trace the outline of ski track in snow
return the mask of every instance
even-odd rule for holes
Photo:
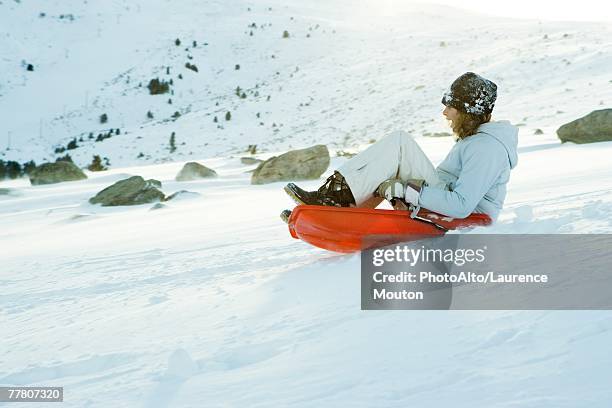
[[[359,256],[328,253],[292,239],[277,214],[292,205],[279,183],[251,187],[249,169],[238,162],[247,144],[258,144],[261,159],[293,147],[325,142],[331,149],[356,151],[398,127],[414,133],[448,131],[441,122],[439,100],[450,79],[469,69],[494,78],[502,90],[495,112],[499,118],[521,123],[518,167],[513,171],[505,207],[496,225],[470,233],[610,233],[612,229],[612,142],[587,145],[560,144],[553,131],[561,124],[609,103],[610,28],[600,24],[482,19],[444,7],[417,8],[416,14],[383,15],[370,3],[231,2],[115,2],[96,5],[97,14],[80,1],[46,3],[47,19],[38,18],[40,5],[0,1],[0,25],[11,29],[0,45],[6,52],[0,63],[10,80],[0,85],[0,111],[14,113],[2,121],[12,135],[11,150],[0,152],[0,160],[53,159],[49,147],[67,143],[74,135],[102,130],[97,117],[107,111],[111,127],[128,132],[99,143],[88,142],[70,153],[81,166],[95,153],[112,159],[110,171],[88,174],[89,180],[33,187],[24,179],[1,182],[10,191],[0,196],[0,385],[65,386],[65,407],[225,407],[229,406],[474,407],[608,407],[612,400],[609,345],[612,340],[612,314],[606,311],[360,311]],[[162,181],[165,194],[181,190],[196,192],[153,211],[152,205],[108,209],[88,204],[87,199],[111,183],[135,174]],[[170,105],[137,89],[136,82],[162,75],[166,65],[185,76]],[[219,172],[217,179],[178,183],[173,178],[190,156]],[[417,138],[432,161],[439,162],[453,144],[449,138]],[[192,53],[201,73],[182,70],[187,53],[172,43],[175,38],[200,41]],[[40,78],[16,69],[23,54],[18,49],[31,49]],[[173,157],[166,149],[170,132],[176,129],[180,148]],[[236,117],[218,129],[211,118],[231,110]],[[250,91],[246,102],[232,94],[237,84]],[[248,25],[273,23],[248,36]],[[57,15],[71,11],[75,22],[59,21]],[[163,122],[177,109],[184,113],[177,121]],[[334,157],[326,176],[346,159]],[[290,43],[279,38],[284,28],[291,32]],[[155,110],[155,121],[144,120],[148,109]],[[50,36],[43,42],[36,34],[44,28]],[[320,185],[318,180],[302,183],[308,189]],[[0,134],[0,147],[8,142],[6,132]],[[152,32],[149,25],[153,16],[159,23]],[[250,94],[259,83],[261,97]],[[150,157],[135,159],[140,150]]]

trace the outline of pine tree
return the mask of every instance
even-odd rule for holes
[[[101,157],[98,155],[94,155],[93,158],[92,163],[88,166],[88,170],[93,171],[103,171],[108,169],[102,164],[102,162]]]
[[[170,144],[169,150],[170,148],[170,153],[174,153],[176,151],[176,147],[175,132],[172,132],[170,139],[169,146]]]
[[[35,168],[36,168],[36,164],[33,160],[29,160],[31,161],[24,163],[23,168],[23,173],[27,175],[28,174]]]
[[[68,149],[66,150],[72,150],[78,148],[77,141],[75,137],[73,140],[69,142],[66,148]]]
[[[14,179],[20,177],[22,174],[22,169],[21,164],[15,161],[8,161],[5,166],[5,170],[7,178]]]
[[[163,94],[168,92],[170,88],[169,83],[163,80],[160,81],[159,78],[155,78],[150,80],[148,85],[147,88],[148,88],[151,95]]]
[[[225,116],[225,120],[228,121],[232,120],[231,119],[231,113],[228,111]]]

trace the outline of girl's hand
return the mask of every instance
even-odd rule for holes
[[[414,204],[412,205],[418,206],[418,201],[420,192],[409,184],[408,183],[405,187],[405,201]]]

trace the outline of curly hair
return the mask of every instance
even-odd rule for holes
[[[466,138],[476,133],[479,126],[484,123],[491,121],[491,113],[485,114],[479,114],[467,113],[459,110],[456,119],[452,121],[450,125],[454,133],[458,140]]]

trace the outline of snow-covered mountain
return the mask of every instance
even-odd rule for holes
[[[459,74],[472,69],[494,80],[500,86],[496,116],[523,124],[528,135],[537,127],[551,133],[562,124],[610,103],[612,53],[609,23],[576,23],[494,18],[444,6],[394,2],[353,1],[195,1],[95,1],[69,0],[40,2],[4,0],[0,3],[1,49],[0,111],[2,115],[0,159],[38,162],[52,160],[66,152],[53,153],[76,138],[78,148],[68,151],[78,165],[85,166],[95,154],[109,158],[112,167],[240,154],[251,144],[257,144],[260,152],[274,152],[321,142],[340,149],[352,148],[400,127],[416,135],[445,130],[440,115],[440,95]],[[168,94],[150,95],[147,86],[152,78],[173,82]],[[174,131],[179,149],[170,155],[168,144]],[[97,137],[112,129],[113,137],[96,142]],[[186,68],[186,63],[196,65],[198,72]],[[100,124],[100,116],[105,114],[109,121]],[[224,120],[228,111],[232,120]]]
[[[496,225],[472,233],[612,233],[612,142],[578,145],[560,143],[554,132],[561,124],[611,104],[612,28],[602,23],[551,22],[486,17],[445,6],[402,4],[391,1],[203,1],[0,0],[0,160],[51,160],[68,153],[83,167],[96,154],[110,159],[111,170],[87,173],[87,180],[32,187],[26,178],[0,181],[0,385],[63,386],[65,407],[520,407],[608,407],[612,400],[609,345],[612,340],[612,314],[607,311],[360,311],[359,255],[334,255],[292,239],[277,214],[292,205],[279,183],[251,186],[249,169],[238,160],[249,144],[257,144],[261,156],[322,142],[334,150],[354,150],[396,128],[411,131],[432,161],[440,162],[454,143],[449,137],[420,137],[423,133],[449,131],[441,116],[441,94],[459,74],[471,70],[494,80],[500,88],[494,116],[520,125],[518,166],[512,173],[505,206]],[[128,174],[159,179],[166,194],[185,189],[199,194],[167,202],[160,210],[148,205],[109,208],[90,205],[87,198]],[[198,160],[217,171],[219,178],[179,183],[173,178],[186,160]],[[172,80],[174,94],[150,95],[146,86],[152,78]],[[98,143],[94,138],[112,128],[121,132]],[[348,159],[334,156],[325,177]],[[53,153],[76,137],[79,148]],[[169,153],[170,133],[176,132],[177,151]],[[197,65],[198,73],[185,67],[186,62]],[[302,183],[313,189],[320,181]],[[247,98],[235,94],[238,85]]]

